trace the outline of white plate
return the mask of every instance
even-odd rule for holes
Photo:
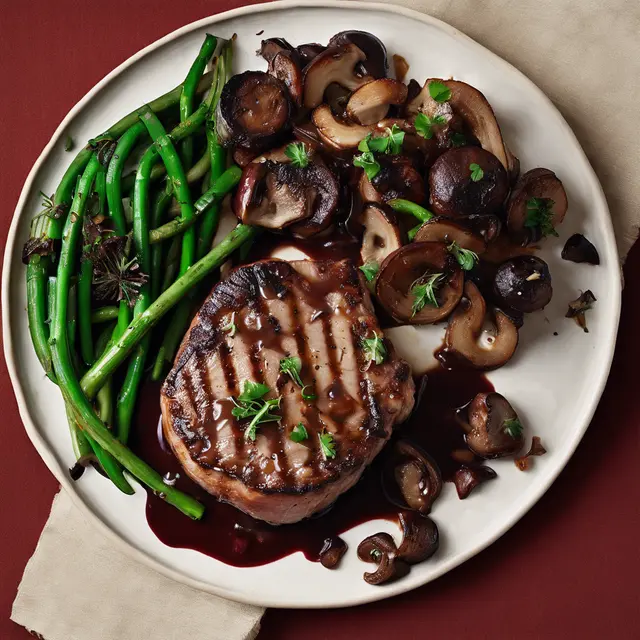
[[[505,532],[543,495],[571,456],[590,421],[606,381],[614,349],[620,306],[620,272],[610,217],[600,185],[573,133],[548,98],[517,70],[453,28],[423,14],[380,4],[302,1],[246,7],[196,22],[171,34],[138,53],[101,81],[71,110],[36,163],[25,184],[11,226],[4,260],[3,289],[5,353],[26,431],[47,465],[79,506],[122,550],[176,580],[235,600],[278,607],[329,607],[353,605],[405,592],[438,577],[485,548]],[[19,251],[28,234],[29,221],[39,205],[38,190],[52,193],[72,156],[62,149],[67,132],[79,141],[92,138],[126,113],[180,83],[207,31],[226,37],[238,33],[234,71],[266,67],[254,53],[263,37],[283,36],[293,43],[324,42],[337,31],[354,28],[374,32],[386,45],[390,53],[405,55],[411,66],[409,77],[454,76],[479,88],[493,105],[511,149],[520,158],[524,171],[540,165],[556,171],[566,186],[570,207],[559,238],[546,242],[542,257],[550,263],[555,295],[545,311],[528,317],[516,356],[507,366],[489,375],[498,390],[510,398],[526,423],[528,434],[540,435],[549,452],[528,474],[518,471],[511,460],[492,462],[500,478],[482,487],[464,502],[457,499],[452,485],[448,483],[432,514],[442,533],[442,545],[435,558],[414,567],[407,578],[384,587],[369,586],[361,579],[365,565],[356,558],[357,541],[381,528],[397,533],[389,523],[371,522],[355,528],[344,536],[351,548],[339,570],[331,572],[307,560],[299,553],[263,567],[236,569],[193,551],[169,548],[157,540],[144,519],[145,492],[139,487],[134,497],[126,497],[98,475],[90,472],[79,483],[70,482],[67,470],[74,462],[61,397],[56,387],[45,378],[31,346],[25,314],[25,279]],[[601,255],[601,266],[577,265],[559,259],[563,241],[578,230],[594,241]],[[586,334],[564,317],[567,301],[589,287],[599,300],[589,316],[590,333]],[[412,359],[418,351],[415,341],[422,341],[421,359],[429,358],[435,334],[407,328],[394,331],[407,334]]]

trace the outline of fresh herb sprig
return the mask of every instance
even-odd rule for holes
[[[293,428],[290,434],[290,439],[294,442],[299,443],[307,439],[308,439],[308,433],[306,428],[302,422],[300,422]]]
[[[326,431],[322,431],[324,432],[318,434],[321,452],[325,460],[335,458],[336,456],[335,444],[334,439],[332,434]]]
[[[302,363],[301,359],[297,357],[288,357],[280,360],[280,373],[290,376],[293,381],[301,388],[301,395],[304,400],[312,400],[316,398],[315,394],[306,392],[307,388],[312,387],[312,385],[305,385],[301,377]]]
[[[369,151],[365,151],[360,154],[353,157],[353,165],[363,169],[369,180],[373,180],[380,171],[381,170],[381,166],[375,158],[373,152]]]
[[[362,343],[364,354],[369,366],[373,363],[377,365],[381,364],[387,358],[387,350],[383,341],[383,337],[374,332],[372,338],[363,338]]]
[[[447,251],[454,256],[462,269],[466,271],[472,270],[477,263],[479,259],[478,255],[472,251],[461,247],[454,241],[449,245],[447,247]]]
[[[236,312],[233,312],[230,317],[229,321],[223,326],[221,328],[222,331],[228,333],[229,337],[233,338],[237,331],[237,326],[235,322],[235,318]]]
[[[424,113],[419,113],[414,120],[414,126],[418,135],[426,139],[432,139],[434,134],[434,127],[438,125],[444,125],[447,121],[445,117],[441,115],[437,115],[430,117]]]
[[[519,438],[523,432],[523,426],[518,418],[513,418],[509,419],[505,419],[503,422],[503,429],[506,434],[515,439]]]
[[[470,177],[473,182],[478,182],[483,179],[484,175],[484,170],[476,163],[472,163],[468,166],[471,173]]]
[[[390,129],[387,126],[385,135],[373,138],[371,134],[359,142],[358,149],[361,153],[354,156],[353,161],[354,166],[363,168],[369,180],[373,180],[380,171],[381,167],[380,163],[376,160],[374,153],[396,155],[401,152],[405,134],[395,123]]]
[[[281,397],[265,400],[264,396],[271,391],[268,385],[245,380],[242,393],[237,398],[233,400],[235,406],[232,410],[232,415],[241,420],[251,418],[250,422],[245,429],[245,439],[255,441],[258,426],[264,423],[277,421],[281,421],[281,416],[271,411],[280,407]]]
[[[439,307],[436,295],[438,288],[443,282],[444,278],[444,274],[440,273],[436,273],[428,276],[424,276],[415,281],[411,286],[410,291],[414,299],[412,306],[412,317],[418,313],[428,304],[434,307]]]
[[[552,209],[555,203],[554,200],[547,198],[540,198],[534,197],[526,201],[527,210],[526,214],[525,227],[539,230],[543,237],[550,236],[559,237],[553,225],[553,218],[554,214]]]
[[[291,160],[291,164],[295,167],[304,168],[308,166],[310,162],[310,157],[305,144],[301,142],[289,144],[285,149],[285,155]]]
[[[429,83],[429,93],[432,99],[439,103],[448,102],[451,98],[452,92],[444,83],[438,80],[434,80]]]
[[[375,261],[370,261],[359,267],[360,271],[364,274],[365,278],[369,283],[374,281],[380,269],[380,265]]]

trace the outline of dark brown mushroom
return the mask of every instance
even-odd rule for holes
[[[419,204],[425,200],[424,182],[422,176],[414,167],[410,159],[406,156],[394,155],[381,155],[376,158],[381,168],[375,177],[371,181],[363,171],[359,186],[360,194],[364,202],[373,202],[382,203],[392,199],[403,198]]]
[[[296,50],[301,59],[303,67],[309,64],[315,58],[326,50],[326,47],[317,43],[304,43],[304,44],[297,46]]]
[[[421,448],[405,439],[395,442],[385,461],[382,477],[383,488],[386,498],[391,502],[402,509],[410,508],[424,515],[429,513],[433,504],[440,494],[442,487],[442,479],[440,471],[434,460]]]
[[[356,71],[363,76],[371,76],[375,78],[382,78],[387,75],[388,65],[386,48],[380,39],[368,32],[352,30],[337,33],[329,41],[328,46],[331,47],[352,43],[358,47],[364,52],[366,59],[359,64]]]
[[[330,47],[312,61],[304,70],[303,75],[304,79],[303,104],[305,108],[313,109],[319,106],[323,101],[324,94],[327,87],[334,82],[352,91],[372,80],[371,76],[358,76],[355,72],[355,65],[365,59],[365,53],[354,44],[347,44],[342,46]]]
[[[466,432],[466,441],[468,448],[477,455],[484,458],[496,458],[514,454],[521,450],[524,444],[523,427],[516,412],[505,397],[495,392],[477,394],[467,409],[468,424],[464,425]]]
[[[268,73],[275,77],[284,83],[288,90],[292,101],[297,107],[301,106],[302,100],[303,87],[302,72],[294,54],[287,51],[283,51],[276,54],[269,63]]]
[[[544,168],[536,168],[522,175],[518,181],[509,199],[507,221],[507,230],[513,241],[523,245],[538,241],[547,235],[557,235],[555,229],[563,220],[567,210],[568,204],[566,193],[562,183],[552,171]]]
[[[407,94],[407,87],[403,83],[387,78],[383,78],[367,83],[351,94],[346,109],[347,116],[358,124],[365,125],[375,124],[386,117],[390,105],[400,105],[405,101]]]
[[[333,569],[337,568],[348,547],[345,541],[337,535],[324,540],[323,546],[320,552],[320,562],[322,566],[328,569]]]
[[[376,285],[376,294],[380,303],[396,321],[412,324],[431,324],[442,320],[450,314],[461,299],[463,288],[463,273],[444,243],[427,242],[417,243],[413,242],[400,248],[387,257],[381,266]],[[425,285],[429,286],[430,282],[437,306],[433,305],[433,300],[425,289]]]
[[[582,234],[576,233],[567,240],[561,254],[562,259],[579,263],[588,263],[594,265],[600,265],[600,260],[599,255],[595,246]]]
[[[330,107],[333,114],[338,118],[345,121],[347,118],[346,110],[349,99],[352,92],[336,83],[331,83],[325,91],[325,101]]]
[[[224,86],[217,109],[216,123],[218,135],[225,145],[233,145],[258,151],[274,146],[277,142],[289,129],[292,106],[286,86],[274,76],[258,71],[249,71],[233,76]]]
[[[460,248],[469,250],[480,255],[486,250],[486,244],[482,237],[474,232],[469,228],[460,224],[453,220],[441,217],[435,217],[423,224],[416,233],[414,240],[417,242],[441,242],[449,245],[454,241]]]
[[[390,582],[405,576],[409,572],[410,568],[408,564],[397,557],[397,547],[391,535],[385,532],[380,532],[364,539],[359,545],[357,549],[357,554],[359,559],[365,562],[376,563],[378,566],[375,572],[365,572],[363,577],[366,582],[373,585],[377,585]]]
[[[255,53],[267,61],[270,64],[277,54],[282,52],[291,53],[296,51],[289,42],[283,38],[267,38],[269,39],[262,40],[260,49]]]
[[[402,512],[398,515],[403,534],[402,542],[398,548],[397,553],[398,558],[409,564],[416,564],[424,561],[431,557],[437,550],[439,546],[439,533],[437,525],[432,519],[415,512]]]
[[[483,238],[485,242],[485,246],[492,243],[497,240],[500,234],[502,226],[500,218],[496,215],[474,215],[476,214],[466,217],[465,223],[469,226],[468,227]]]
[[[363,264],[375,263],[379,266],[389,254],[402,246],[402,239],[400,230],[393,212],[374,204],[367,205],[360,215],[359,220],[364,229],[361,249],[360,253]]]
[[[476,285],[470,281],[466,281],[464,288],[465,297],[450,319],[445,336],[445,345],[447,350],[455,353],[466,360],[472,366],[482,370],[494,369],[505,364],[514,355],[518,342],[518,330],[513,321],[503,312],[497,309],[494,311],[495,335],[486,335],[483,331],[486,319],[486,304]]]
[[[495,471],[489,467],[482,465],[483,466],[468,467],[464,466],[457,470],[454,475],[454,483],[459,499],[463,500],[467,498],[473,489],[483,482],[494,479],[498,476]]]
[[[577,324],[582,328],[585,333],[589,332],[587,327],[585,313],[593,307],[593,303],[597,301],[597,300],[591,290],[586,290],[576,299],[570,302],[565,317],[570,318],[574,318]]]
[[[356,149],[361,141],[374,130],[373,125],[369,126],[364,126],[345,122],[335,117],[331,109],[326,103],[314,109],[312,116],[312,120],[322,141],[330,147],[337,150]]]
[[[546,262],[536,256],[518,256],[503,263],[496,271],[493,288],[497,298],[509,307],[525,313],[529,313],[543,308],[550,302],[553,292],[550,272]]]
[[[436,160],[429,173],[430,197],[431,208],[438,214],[446,216],[464,216],[490,214],[495,212],[500,208],[507,196],[509,189],[507,174],[503,166],[494,155],[477,147],[462,147],[448,150]]]

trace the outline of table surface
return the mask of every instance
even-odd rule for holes
[[[378,638],[400,633],[404,638],[574,638],[637,638],[640,634],[638,527],[640,522],[638,473],[640,405],[636,400],[636,373],[640,355],[640,299],[635,293],[640,287],[640,248],[634,249],[627,262],[621,326],[612,373],[597,413],[578,451],[548,493],[516,526],[486,551],[432,584],[387,601],[350,609],[322,611],[271,610],[266,614],[259,640]],[[75,0],[4,2],[0,24],[1,97],[0,104],[0,190],[5,205],[0,210],[0,249],[4,252],[6,233],[22,184],[40,151],[68,110],[104,75],[136,51],[185,23],[250,2],[186,0],[176,3],[112,0],[108,4]],[[34,549],[58,485],[32,447],[22,427],[4,361],[0,365],[0,404],[5,412],[2,427],[5,457],[0,468],[2,503],[0,517],[0,637],[6,640],[23,640],[32,636],[9,620],[11,606],[24,566]]]

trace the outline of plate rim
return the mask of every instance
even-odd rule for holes
[[[97,82],[67,113],[34,163],[25,181],[12,217],[4,252],[2,282],[2,324],[5,360],[22,422],[28,437],[47,467],[74,503],[91,523],[129,557],[182,584],[224,598],[251,605],[278,608],[340,608],[372,602],[405,593],[433,581],[487,548],[514,526],[544,495],[570,460],[592,420],[608,379],[613,359],[620,319],[622,282],[616,277],[611,308],[615,329],[606,346],[606,357],[583,424],[575,433],[562,464],[541,482],[537,492],[529,501],[518,506],[503,525],[485,540],[446,562],[424,581],[401,581],[394,584],[392,589],[375,589],[343,603],[329,605],[275,601],[266,596],[262,598],[249,597],[190,577],[168,566],[129,543],[107,524],[74,488],[73,483],[59,463],[31,416],[20,381],[15,357],[9,307],[10,301],[10,266],[17,242],[17,228],[37,174],[69,124],[83,108],[111,82],[139,60],[181,36],[210,25],[249,14],[264,13],[301,8],[351,9],[400,15],[436,27],[454,38],[462,39],[496,64],[517,75],[538,95],[556,115],[559,123],[575,145],[589,174],[590,181],[596,188],[597,208],[605,213],[606,242],[613,250],[613,258],[620,263],[611,216],[602,186],[577,137],[557,107],[537,85],[518,69],[483,45],[447,23],[430,15],[401,6],[355,0],[276,0],[271,2],[244,6],[205,17],[178,28],[136,52]]]

